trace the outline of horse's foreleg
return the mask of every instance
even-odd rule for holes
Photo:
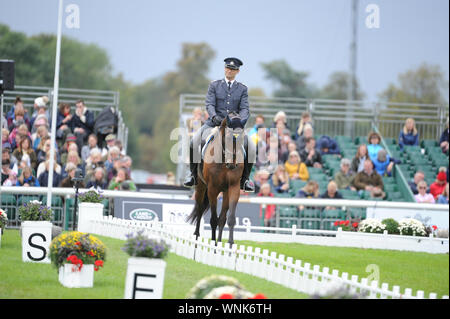
[[[240,185],[238,182],[238,184],[229,189],[230,194],[229,195],[229,204],[230,214],[227,220],[227,222],[229,229],[229,239],[228,241],[230,245],[230,249],[234,243],[234,239],[233,235],[234,227],[236,223],[236,209],[240,194]]]
[[[212,234],[211,239],[216,242],[216,231],[218,223],[217,208],[217,200],[218,192],[214,190],[208,189],[208,196],[210,204],[211,215],[211,219],[210,222]]]
[[[205,204],[209,202],[204,200],[207,199],[206,189],[206,185],[203,184],[200,180],[196,188],[195,197],[195,208],[197,216],[196,219],[196,228],[194,234],[197,240],[200,235],[200,227],[202,216],[208,205],[207,204]]]
[[[222,234],[227,218],[227,214],[229,207],[229,195],[228,191],[227,191],[223,193],[223,197],[221,213],[220,214],[218,224],[219,227],[218,240],[220,243],[222,240]]]

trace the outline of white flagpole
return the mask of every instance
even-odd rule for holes
[[[61,36],[62,28],[63,6],[63,0],[59,0],[59,4],[57,34],[56,53],[55,66],[54,85],[53,92],[52,115],[51,140],[49,170],[48,184],[47,201],[47,206],[51,208],[52,198],[53,174],[55,165],[54,160],[55,154],[56,132],[56,124],[58,99],[59,81],[60,59]]]

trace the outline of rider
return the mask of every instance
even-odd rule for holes
[[[209,86],[206,98],[206,107],[209,117],[205,124],[197,131],[190,143],[190,174],[186,178],[183,186],[190,187],[197,184],[197,166],[200,161],[200,157],[198,147],[201,143],[209,134],[212,128],[220,125],[229,112],[233,111],[239,114],[244,127],[249,117],[248,89],[245,85],[236,81],[235,78],[239,72],[239,68],[244,63],[238,58],[231,57],[225,59],[225,79],[212,81]],[[245,135],[245,147],[247,151],[244,161],[244,169],[241,181],[241,188],[246,192],[254,192],[255,188],[254,184],[249,178],[253,163],[248,161],[248,139]],[[196,145],[196,153],[192,151]]]

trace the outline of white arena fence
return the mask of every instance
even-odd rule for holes
[[[105,216],[100,219],[92,220],[88,224],[89,229],[84,230],[95,234],[125,240],[127,234],[140,231],[151,237],[157,236],[169,243],[171,252],[183,257],[208,265],[240,272],[258,277],[310,295],[326,293],[331,287],[342,286],[347,287],[351,293],[365,293],[372,299],[426,299],[424,291],[419,290],[414,294],[411,288],[406,288],[403,292],[399,286],[390,287],[387,283],[380,284],[376,281],[369,281],[367,277],[359,279],[357,275],[350,275],[344,272],[340,274],[338,270],[311,264],[305,261],[297,260],[287,256],[256,247],[233,244],[232,248],[226,244],[213,242],[206,238],[199,237],[197,241],[190,230],[181,231],[177,228],[157,222],[141,222],[114,218],[110,216]],[[429,293],[428,299],[437,299],[437,293]],[[448,299],[448,295],[443,295],[442,299]]]

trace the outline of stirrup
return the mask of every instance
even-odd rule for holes
[[[250,180],[249,179],[242,183],[241,189],[245,192],[250,193],[256,192],[255,191],[255,187],[254,183]]]

